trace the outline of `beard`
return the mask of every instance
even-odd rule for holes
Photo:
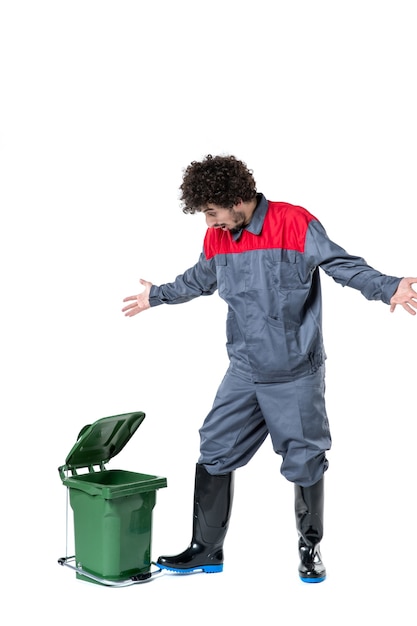
[[[244,213],[240,211],[235,211],[233,208],[230,213],[230,215],[234,223],[234,224],[229,230],[232,234],[240,232],[240,231],[246,224],[246,219]]]

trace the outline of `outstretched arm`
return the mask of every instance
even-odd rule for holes
[[[139,282],[146,288],[142,292],[136,295],[129,296],[123,299],[123,302],[130,302],[122,310],[127,317],[131,317],[149,308],[150,308],[149,297],[150,292],[152,285],[152,283],[141,278]]]
[[[132,317],[143,311],[155,306],[163,304],[178,304],[186,302],[203,295],[211,295],[217,290],[217,280],[214,260],[207,261],[203,253],[202,253],[197,263],[182,274],[176,277],[175,281],[158,286],[146,280],[140,279],[140,283],[144,286],[144,290],[139,294],[126,297],[123,301],[129,303],[122,310],[127,317]]]
[[[415,315],[414,308],[417,308],[417,292],[412,289],[411,285],[417,282],[417,278],[404,278],[386,275],[372,267],[362,258],[351,254],[329,239],[322,225],[317,221],[312,221],[309,226],[306,242],[305,255],[312,268],[319,266],[338,283],[358,290],[369,300],[380,300],[386,304],[391,305],[392,312],[397,304],[402,305],[408,313]]]
[[[393,313],[397,305],[401,305],[406,311],[412,315],[416,315],[417,305],[417,292],[412,287],[413,284],[417,284],[417,278],[405,277],[400,282],[396,291],[390,301],[390,311]]]

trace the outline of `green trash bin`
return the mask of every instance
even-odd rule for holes
[[[68,487],[70,504],[73,511],[75,554],[75,569],[79,579],[106,584],[150,577],[151,559],[152,515],[156,500],[156,490],[167,486],[166,478],[152,475],[120,470],[107,470],[105,464],[122,450],[146,417],[142,411],[102,418],[82,429],[75,444],[67,456],[65,464],[58,469],[63,483]],[[60,559],[61,564],[67,564],[66,559]]]

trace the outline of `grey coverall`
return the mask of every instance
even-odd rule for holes
[[[197,263],[170,283],[151,287],[149,302],[151,306],[183,303],[202,295],[211,295],[217,290],[228,305],[226,328],[227,348],[230,364],[216,395],[213,406],[200,431],[200,462],[212,474],[224,474],[244,465],[249,461],[269,434],[275,451],[282,457],[281,472],[289,481],[307,487],[316,483],[327,468],[326,451],[330,449],[331,439],[325,405],[324,363],[326,358],[322,332],[322,301],[319,271],[320,267],[338,283],[357,289],[369,300],[381,300],[388,305],[402,278],[385,275],[369,266],[363,258],[350,255],[342,248],[330,240],[320,222],[304,208],[285,203],[268,201],[262,194],[258,194],[256,209],[249,224],[237,233],[215,228],[207,229],[202,253]]]

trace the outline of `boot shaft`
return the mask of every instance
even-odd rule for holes
[[[314,546],[321,542],[323,535],[324,492],[324,477],[310,487],[303,487],[299,485],[295,485],[295,510],[297,530],[301,541],[307,546]]]
[[[193,536],[195,540],[207,544],[218,543],[224,539],[227,531],[230,519],[233,500],[234,484],[234,472],[220,475],[213,475],[209,474],[203,465],[197,463],[195,477],[193,527]]]

